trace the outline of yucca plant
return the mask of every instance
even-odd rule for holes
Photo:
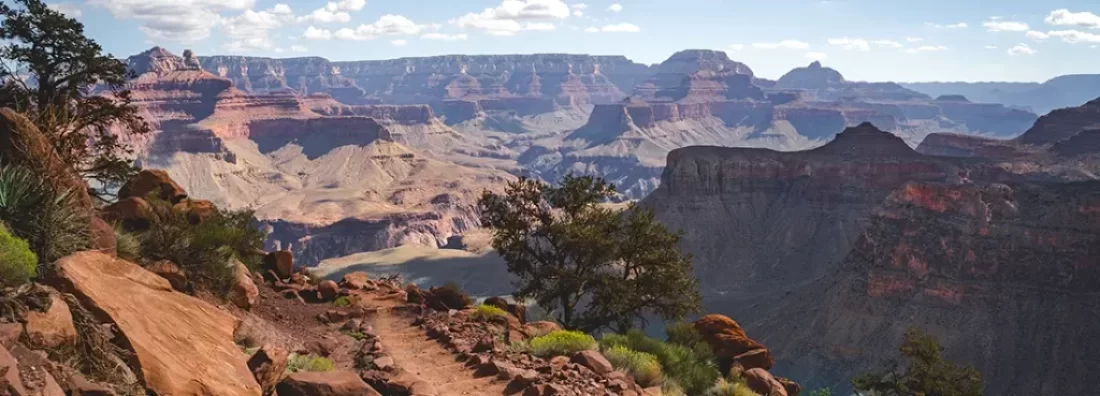
[[[89,243],[89,213],[77,204],[75,192],[68,190],[58,190],[36,173],[24,167],[14,165],[0,166],[0,220],[7,224],[13,234],[26,240],[39,259],[39,274],[45,273],[42,269],[62,257],[87,248]]]

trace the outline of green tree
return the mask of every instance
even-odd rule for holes
[[[853,386],[859,394],[883,396],[980,396],[982,392],[982,378],[980,373],[971,366],[960,367],[942,359],[943,348],[935,338],[912,327],[905,333],[905,339],[899,349],[907,361],[907,367],[902,369],[896,361],[885,372],[865,374],[853,380]]]
[[[49,8],[42,0],[14,0],[15,6],[0,0],[0,38],[3,44],[0,49],[0,106],[13,108],[27,115],[50,139],[61,158],[81,177],[97,181],[103,188],[91,191],[102,198],[109,188],[120,185],[135,174],[131,159],[132,149],[120,139],[120,133],[141,134],[149,132],[149,127],[132,104],[131,93],[124,88],[128,75],[126,64],[103,51],[102,47],[84,35],[84,26],[79,22]]]
[[[614,194],[614,186],[598,178],[569,175],[557,186],[525,178],[509,183],[503,194],[485,192],[479,202],[482,223],[493,231],[493,246],[506,261],[509,271],[518,277],[515,298],[532,299],[542,308],[557,315],[557,321],[567,328],[591,331],[606,328],[625,331],[651,314],[666,319],[676,319],[699,309],[700,299],[696,280],[691,276],[691,257],[683,254],[676,248],[682,234],[669,232],[655,220],[652,210],[631,204],[624,210],[609,209],[601,204]]]

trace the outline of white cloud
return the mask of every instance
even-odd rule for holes
[[[829,39],[828,42],[831,45],[839,46],[847,50],[869,51],[870,45],[867,40],[859,39],[853,39],[845,37],[846,38],[839,38]]]
[[[1100,29],[1100,16],[1089,12],[1079,12],[1077,13],[1071,12],[1067,9],[1058,9],[1050,13],[1044,20],[1049,24],[1063,26],[1071,26],[1086,27],[1096,29]]]
[[[828,59],[828,55],[822,52],[808,52],[804,54],[804,57],[810,59],[817,61],[822,61]]]
[[[313,26],[309,26],[303,34],[303,38],[314,40],[328,40],[333,37],[333,33],[327,29],[323,29],[317,28]]]
[[[871,42],[871,44],[878,46],[892,48],[902,48],[903,44],[895,41],[889,40],[876,40]]]
[[[1059,38],[1066,42],[1071,43],[1087,42],[1090,43],[1100,43],[1100,34],[1096,34],[1074,30],[1063,30],[1061,31],[1050,31],[1046,33],[1050,36]]]
[[[996,49],[999,47],[991,45],[988,45],[983,48],[988,49]]]
[[[285,15],[292,14],[292,10],[289,5],[280,3],[275,5],[269,12],[280,15]]]
[[[399,40],[394,40],[390,42],[393,46],[402,47],[407,45],[409,41],[402,39],[397,39]]]
[[[567,18],[571,14],[570,7],[560,0],[504,0],[499,7],[485,9],[479,13],[470,13],[451,20],[450,23],[462,28],[481,30],[489,34],[499,36],[510,36],[522,31],[539,31],[554,30],[554,25],[546,21],[554,21]]]
[[[464,33],[456,34],[434,33],[427,33],[421,36],[422,39],[434,40],[449,41],[463,41],[468,39],[468,35]]]
[[[1049,34],[1039,31],[1030,30],[1024,35],[1028,38],[1035,40],[1044,40],[1049,38]]]
[[[313,11],[309,14],[298,18],[299,23],[309,21],[320,23],[345,23],[350,22],[351,16],[349,13],[341,11],[331,11],[325,8],[321,8]]]
[[[619,23],[617,24],[605,25],[599,29],[603,32],[622,32],[631,33],[638,32],[641,30],[639,26],[633,24],[627,23]]]
[[[332,11],[358,11],[365,7],[366,3],[366,0],[339,0],[337,1],[332,1],[327,3],[325,9]]]
[[[72,18],[78,18],[82,15],[82,11],[78,5],[73,3],[64,2],[60,3],[52,3],[48,4],[48,8],[66,15],[67,17]]]
[[[991,18],[991,20],[983,23],[983,25],[989,32],[1000,32],[1004,31],[1013,32],[1019,32],[1028,31],[1030,28],[1028,24],[1022,22],[1006,21],[994,18]]]
[[[906,41],[910,43],[917,43],[923,41],[923,38],[915,37],[906,37]]]
[[[783,41],[771,43],[753,43],[752,45],[757,48],[764,49],[807,49],[811,46],[808,43],[796,40],[783,40]]]
[[[282,49],[284,48],[278,47],[274,49],[275,54],[276,53],[282,53],[286,50]]]
[[[729,48],[736,51],[741,51],[744,47],[744,45],[742,44],[733,44],[729,45]]]
[[[582,17],[584,16],[584,12],[580,10],[574,10],[572,13],[573,16],[578,17]]]
[[[131,19],[139,21],[139,29],[150,38],[183,42],[195,42],[209,37],[212,28],[219,25],[223,18],[218,12],[235,10],[240,11],[251,9],[255,5],[255,0],[89,0],[86,4],[106,9],[117,19]]]
[[[944,46],[940,45],[938,46],[922,46],[906,50],[907,53],[934,52],[946,51],[948,48]]]
[[[289,48],[292,52],[296,52],[303,53],[308,51],[308,48],[300,45],[293,45]]]
[[[232,51],[244,51],[256,49],[270,50],[275,46],[270,37],[270,32],[282,26],[283,22],[279,15],[269,11],[255,11],[248,9],[238,16],[222,19],[222,29],[230,40],[224,47]]]
[[[1006,51],[1011,55],[1016,56],[1027,55],[1031,55],[1037,52],[1027,44],[1021,43],[1014,46]]]
[[[406,35],[417,35],[427,27],[424,25],[418,25],[406,17],[399,15],[388,14],[381,17],[375,22],[371,24],[361,24],[356,29],[344,28],[338,30],[333,33],[334,38],[346,40],[371,40],[381,36]]]
[[[608,7],[609,11],[617,13],[623,11],[624,7],[620,4],[619,3],[615,3]]]
[[[577,3],[570,6],[572,9],[579,10],[584,10],[588,8],[588,5],[584,3]]]
[[[933,28],[940,29],[956,29],[967,28],[968,24],[964,22],[961,22],[953,24],[949,24],[945,25],[936,23],[926,22],[925,25]]]

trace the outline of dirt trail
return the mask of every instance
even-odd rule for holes
[[[427,338],[426,334],[419,328],[411,325],[408,319],[387,311],[382,311],[370,321],[387,352],[394,360],[396,365],[416,375],[433,386],[440,396],[463,395],[506,395],[505,383],[496,380],[493,376],[478,378],[473,377],[475,373],[456,360],[455,355],[445,349],[435,341]]]

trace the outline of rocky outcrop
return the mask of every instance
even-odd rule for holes
[[[59,281],[67,292],[73,293],[91,311],[118,328],[125,345],[135,353],[134,365],[148,391],[160,394],[260,395],[261,391],[246,363],[246,358],[232,341],[237,322],[234,317],[199,299],[174,291],[168,281],[134,264],[99,253],[83,252],[62,259],[56,264]]]
[[[943,341],[949,359],[976,366],[986,377],[986,394],[1086,394],[1094,389],[1071,379],[1099,366],[1100,360],[1078,351],[1096,343],[1081,336],[1100,329],[1095,313],[1098,267],[1087,259],[1100,239],[1092,214],[1100,189],[1097,181],[1080,181],[1093,167],[1079,155],[1062,162],[1058,157],[1039,152],[1021,160],[937,157],[921,155],[896,137],[865,125],[847,130],[830,143],[814,150],[786,153],[755,149],[692,147],[672,151],[659,189],[644,200],[666,226],[687,231],[681,246],[693,255],[707,310],[734,316],[749,334],[767,334],[766,341],[776,360],[771,372],[798,379],[810,388],[844,382],[858,373],[874,370],[896,357],[894,351],[908,326],[923,328]],[[1023,347],[1011,340],[1038,340]]]

